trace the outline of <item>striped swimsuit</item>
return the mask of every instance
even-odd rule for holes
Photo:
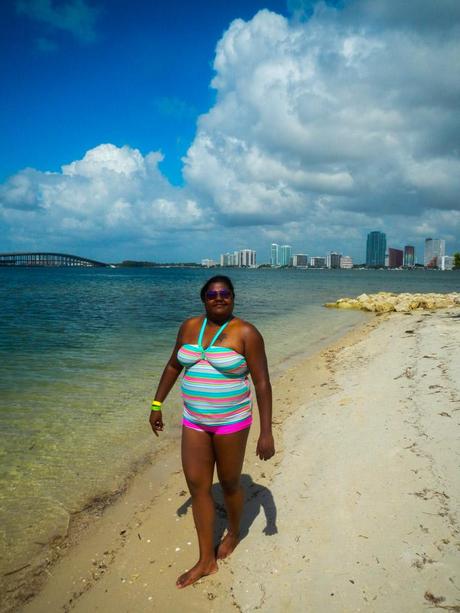
[[[188,428],[219,434],[226,434],[236,432],[250,426],[252,422],[252,403],[250,385],[248,377],[248,367],[244,356],[229,348],[212,346],[229,322],[225,323],[217,332],[207,348],[203,349],[202,340],[207,322],[206,317],[202,325],[197,344],[184,344],[177,353],[178,360],[185,370],[181,383],[181,389],[184,406],[183,423]]]

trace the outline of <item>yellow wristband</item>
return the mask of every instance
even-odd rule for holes
[[[152,401],[152,405],[151,407],[152,411],[161,411],[162,403],[162,402],[155,400]]]

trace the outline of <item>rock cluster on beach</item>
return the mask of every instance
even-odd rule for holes
[[[356,298],[342,298],[334,302],[325,304],[326,307],[348,309],[357,309],[381,313],[394,311],[399,312],[409,312],[417,309],[432,310],[441,308],[460,307],[460,293],[455,292],[446,294],[434,293],[402,293],[398,294],[389,292],[380,292],[375,294],[368,294],[364,293]]]

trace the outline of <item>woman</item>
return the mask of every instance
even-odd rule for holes
[[[248,378],[250,373],[255,388],[260,417],[260,432],[256,452],[260,459],[267,460],[275,454],[271,427],[272,397],[263,338],[254,326],[233,315],[235,293],[231,280],[225,276],[215,276],[208,280],[200,290],[206,314],[188,319],[180,327],[174,349],[161,377],[152,406],[150,423],[156,437],[164,428],[161,406],[184,367],[186,369],[181,383],[184,406],[182,437],[182,465],[192,500],[192,507],[199,545],[199,559],[195,566],[179,577],[176,584],[179,589],[194,583],[202,577],[218,571],[217,560],[229,556],[238,544],[244,496],[240,482],[246,444],[252,419],[251,393]],[[228,519],[228,530],[215,552],[213,541],[215,510],[211,490],[215,465],[224,496]]]

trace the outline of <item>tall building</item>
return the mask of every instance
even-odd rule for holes
[[[249,249],[243,249],[243,250],[226,253],[220,255],[220,265],[224,267],[226,266],[249,267],[256,267],[256,251]]]
[[[424,248],[424,266],[430,268],[436,268],[438,265],[438,258],[442,258],[445,254],[445,239],[438,239],[426,238]]]
[[[238,258],[238,267],[247,267],[252,268],[256,267],[256,251],[249,249],[244,249],[239,251]]]
[[[306,254],[294,254],[292,257],[292,263],[293,267],[301,268],[305,268],[308,267],[308,255]]]
[[[393,248],[389,248],[388,251],[388,266],[391,268],[398,268],[402,267],[403,263],[403,251],[398,249]]]
[[[452,256],[444,255],[439,258],[438,263],[438,267],[442,270],[452,270],[454,265],[454,257]]]
[[[310,266],[313,268],[325,268],[326,266],[326,258],[324,257],[319,257],[315,256],[310,258]]]
[[[373,231],[368,234],[367,238],[366,261],[366,266],[371,267],[381,267],[385,266],[386,238],[386,234],[379,231]]]
[[[345,269],[352,269],[353,267],[353,262],[351,257],[349,256],[343,256],[342,254],[340,261],[340,268]]]
[[[336,269],[340,268],[341,254],[339,254],[335,252],[330,252],[326,257],[326,264],[327,268],[332,269]]]
[[[221,254],[220,257],[220,265],[223,267],[234,266],[238,266],[238,253],[240,252],[228,252],[230,253]]]
[[[217,266],[217,262],[212,259],[206,258],[201,260],[201,266],[206,267],[208,268]]]
[[[415,265],[415,250],[414,246],[406,245],[404,249],[403,263],[404,267],[413,268]]]
[[[279,245],[275,243],[271,243],[270,256],[270,264],[273,268],[280,265],[279,250]]]
[[[289,266],[291,262],[292,252],[292,247],[289,245],[282,245],[280,248],[280,265],[283,266]]]

